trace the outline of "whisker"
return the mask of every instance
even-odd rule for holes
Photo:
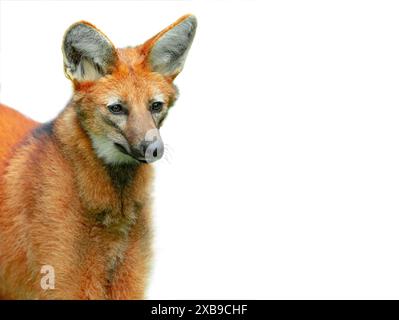
[[[173,155],[174,151],[172,147],[168,144],[164,144],[164,154],[160,162],[161,163],[166,163],[171,164],[173,159]]]

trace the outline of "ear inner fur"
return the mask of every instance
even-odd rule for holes
[[[107,36],[99,30],[93,25],[85,21],[81,21],[74,24],[65,32],[62,48],[64,59],[64,69],[66,76],[72,80],[83,81],[90,81],[98,79],[111,71],[117,57],[116,50],[114,46]]]
[[[153,71],[161,73],[172,80],[179,74],[183,67],[186,56],[191,46],[195,34],[197,23],[195,16],[189,14],[182,17],[147,41],[142,46],[142,54],[146,57],[145,62],[146,67]],[[156,55],[159,57],[154,57]]]

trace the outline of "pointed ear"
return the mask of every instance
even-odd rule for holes
[[[64,68],[66,76],[72,80],[83,81],[93,81],[105,75],[111,71],[116,59],[116,50],[112,43],[103,33],[90,23],[82,21],[76,23],[69,27],[64,36],[62,48],[64,59]]]
[[[168,27],[146,42],[143,46],[147,64],[151,70],[173,78],[176,77],[183,68],[185,60],[194,38],[197,25],[197,21],[194,15],[185,15]]]

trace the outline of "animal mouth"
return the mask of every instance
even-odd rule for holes
[[[147,163],[146,159],[142,157],[137,153],[132,150],[128,150],[124,145],[114,142],[115,147],[122,153],[138,161],[143,163]]]
[[[114,143],[114,144],[118,150],[126,155],[131,156],[132,156],[128,150],[121,144],[117,143]]]

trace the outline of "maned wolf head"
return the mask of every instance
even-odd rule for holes
[[[161,158],[163,154],[163,143],[158,131],[177,95],[177,89],[172,82],[183,68],[184,62],[194,37],[197,23],[194,15],[185,15],[140,46],[117,49],[103,33],[90,23],[82,21],[74,24],[66,31],[63,42],[64,68],[66,76],[73,81],[74,89],[73,101],[82,126],[90,137],[96,154],[108,164],[112,165],[136,162],[151,162]]]

